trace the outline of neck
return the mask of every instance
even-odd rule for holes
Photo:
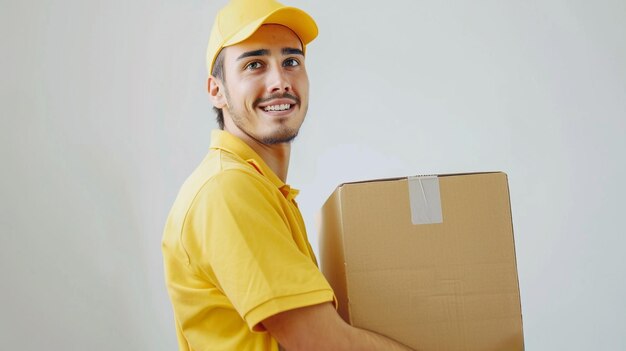
[[[238,137],[254,150],[263,160],[278,177],[282,181],[286,184],[290,157],[291,144],[290,142],[267,145],[248,135],[237,128],[227,128],[226,126],[225,130],[230,133]]]
[[[248,140],[244,140],[264,161],[281,180],[284,183],[286,183],[288,171],[290,157],[291,143],[283,143],[270,145],[266,145],[252,139],[253,143],[249,143]]]

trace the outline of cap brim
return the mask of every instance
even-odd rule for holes
[[[257,31],[260,26],[266,24],[277,24],[285,26],[291,29],[300,39],[304,46],[311,42],[318,34],[318,29],[316,24],[312,17],[305,12],[299,9],[291,7],[283,7],[272,12],[266,16],[252,22],[243,28],[225,42],[222,47],[225,47],[233,45],[243,41],[248,38]]]

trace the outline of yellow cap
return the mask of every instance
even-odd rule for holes
[[[274,0],[232,0],[223,8],[217,14],[211,33],[207,50],[207,67],[210,75],[214,62],[221,49],[238,43],[248,38],[263,24],[278,24],[288,27],[298,36],[304,47],[318,35],[318,28],[312,17],[302,10],[292,7],[288,7]]]

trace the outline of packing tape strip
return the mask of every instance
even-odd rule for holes
[[[410,176],[408,180],[411,214],[411,220],[414,225],[427,224],[443,223],[440,193],[439,180],[437,176]]]

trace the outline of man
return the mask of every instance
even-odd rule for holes
[[[220,130],[212,131],[210,152],[183,185],[167,220],[163,240],[163,251],[167,286],[173,305],[180,350],[279,350],[279,345],[288,350],[409,350],[403,346],[382,336],[349,326],[337,314],[333,291],[317,267],[295,199],[298,191],[286,184],[292,139],[296,137],[307,112],[309,83],[305,66],[305,46],[318,35],[316,24],[310,16],[301,10],[285,6],[273,0],[234,0],[218,13],[210,38],[207,59],[209,69],[208,92],[217,111]]]

